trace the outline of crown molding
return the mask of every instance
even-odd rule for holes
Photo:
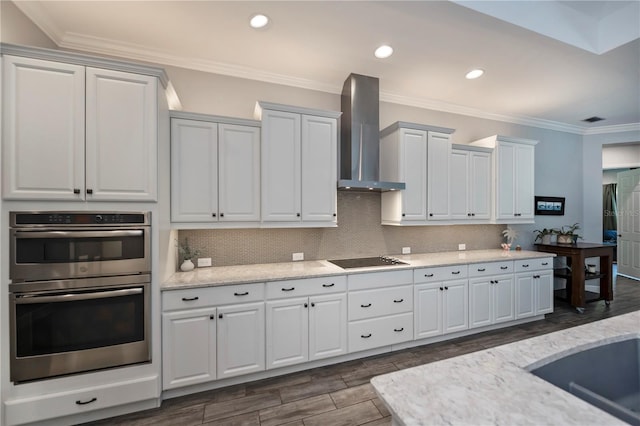
[[[14,1],[15,5],[61,48],[89,52],[104,55],[177,67],[282,85],[335,94],[341,94],[341,86],[269,72],[252,68],[189,57],[175,55],[141,45],[75,33],[63,33],[44,10],[37,2],[28,2]],[[429,99],[410,97],[389,92],[380,92],[381,101],[473,117],[510,123],[581,135],[586,135],[635,131],[640,130],[640,122],[621,125],[592,127],[578,126],[539,118],[495,113],[451,103]]]

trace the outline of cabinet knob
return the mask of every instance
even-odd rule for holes
[[[475,213],[473,213],[470,215],[474,217],[475,215]]]
[[[448,286],[445,286],[444,289],[447,290],[448,290]]]
[[[224,217],[224,213],[220,213],[220,217]]]
[[[433,213],[429,213],[429,216],[432,217],[433,217]]]
[[[218,316],[219,319],[222,319],[223,318],[223,314],[221,312]]]
[[[444,290],[443,287],[439,287],[439,290],[442,291]]]
[[[87,188],[86,193],[90,195],[93,194],[93,190],[92,189],[88,189]]]
[[[304,307],[307,308],[308,307],[308,303],[304,303]]]
[[[215,316],[214,315],[210,315],[210,319],[213,320],[215,319]]]
[[[469,217],[473,215],[470,213],[467,214],[468,218]]]
[[[302,215],[299,213],[297,213],[296,216],[299,217]]]
[[[217,217],[217,214],[216,213],[212,213],[212,217]]]
[[[404,213],[402,213],[402,217],[405,217],[407,215]]]
[[[333,217],[336,217],[337,215],[337,213],[333,213]]]
[[[311,304],[311,307],[315,307],[315,303],[313,301]]]
[[[81,192],[79,188],[74,188],[73,193],[76,194],[80,194],[80,192]]]

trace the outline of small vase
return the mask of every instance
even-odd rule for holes
[[[195,267],[195,266],[191,260],[192,259],[185,259],[181,265],[180,268],[181,271],[185,272],[193,270]]]

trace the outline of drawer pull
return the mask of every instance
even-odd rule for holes
[[[402,303],[404,300],[405,299],[394,299],[394,303]]]
[[[403,326],[402,328],[396,329],[394,329],[394,332],[402,332],[404,330]]]
[[[542,264],[543,266],[547,266],[548,264],[548,262],[543,262]]]
[[[86,405],[97,401],[97,399],[98,398],[94,397],[89,400],[84,401],[80,400],[75,401],[76,404],[79,405]]]
[[[500,268],[501,270],[505,270],[508,269],[508,266],[501,266]]]
[[[369,338],[373,335],[370,333],[366,335],[361,335],[361,338],[366,338],[364,339]]]
[[[478,268],[477,270],[478,272],[482,272],[486,271],[486,268]]]
[[[292,288],[282,288],[281,290],[285,292],[287,292],[295,290],[295,287],[290,287]]]
[[[533,278],[535,279],[539,279],[540,277],[540,275],[534,275]]]
[[[445,289],[443,287],[439,287],[439,290],[442,291]]]
[[[446,286],[443,288],[446,290],[448,290],[448,287]]]
[[[329,288],[334,286],[336,284],[332,283],[330,284],[323,284],[322,286],[325,288]]]
[[[249,294],[248,290],[247,292],[240,293],[236,292],[234,292],[234,296],[245,296]]]
[[[524,268],[528,268],[529,266],[529,264],[523,264],[522,267]]]
[[[424,276],[429,278],[434,276],[434,274],[432,273],[430,274],[424,274],[426,275]]]
[[[372,304],[370,303],[366,304],[365,306],[365,304],[361,304],[362,309],[363,308],[367,308],[372,306]]]
[[[451,272],[453,275],[457,275],[461,273],[461,271],[453,271]]]
[[[186,301],[194,301],[199,300],[199,297],[197,296],[193,297],[184,297],[183,296],[182,301],[188,302]]]

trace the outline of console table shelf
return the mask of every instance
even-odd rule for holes
[[[555,269],[553,276],[567,280],[566,289],[555,292],[556,296],[560,297],[568,301],[580,313],[584,312],[586,303],[603,299],[608,306],[613,299],[612,280],[613,246],[594,243],[556,244],[535,244],[538,251],[547,252],[566,257],[569,268]],[[585,269],[586,258],[600,258],[600,271],[596,273],[588,273]],[[600,279],[600,294],[591,292],[585,290],[585,281]]]

